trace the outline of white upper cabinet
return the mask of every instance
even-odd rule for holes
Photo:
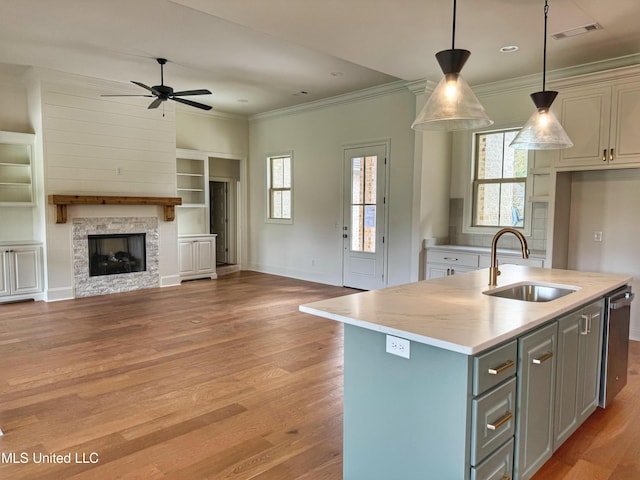
[[[561,122],[574,144],[572,148],[561,150],[557,158],[557,167],[613,167],[617,165],[640,164],[640,99],[640,81],[619,84],[612,82],[591,88],[578,87],[565,90],[560,96]]]

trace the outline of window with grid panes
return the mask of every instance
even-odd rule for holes
[[[267,216],[269,220],[273,220],[292,221],[292,154],[267,157],[267,200],[268,204],[267,209]]]
[[[481,132],[476,134],[475,169],[473,187],[473,226],[500,227],[511,227],[520,228],[524,226],[525,215],[526,184],[528,156],[528,151],[510,148],[509,144],[518,133],[518,129],[488,132]]]

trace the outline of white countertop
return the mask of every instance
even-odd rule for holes
[[[486,269],[430,280],[349,295],[299,306],[300,311],[341,322],[461,353],[472,355],[511,339],[552,319],[597,299],[606,293],[626,284],[631,280],[631,276],[526,267],[514,265],[502,265],[497,287],[488,287],[489,273]],[[529,302],[488,296],[481,292],[503,288],[509,284],[530,281],[548,284],[573,286],[579,290],[549,302]]]

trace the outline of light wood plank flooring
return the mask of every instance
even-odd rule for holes
[[[252,272],[238,272],[210,281],[191,282],[175,287],[53,303],[0,304],[0,425],[6,434],[0,440],[0,479],[131,479],[340,480],[342,476],[342,324],[299,313],[298,304],[354,292],[349,290]],[[633,342],[630,382],[609,410],[596,412],[539,473],[536,480],[569,478],[640,479],[640,342]]]

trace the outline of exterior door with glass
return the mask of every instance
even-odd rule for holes
[[[349,148],[344,149],[344,190],[343,261],[343,286],[366,290],[371,290],[384,287],[386,283],[385,276],[385,191],[386,169],[386,144]]]

